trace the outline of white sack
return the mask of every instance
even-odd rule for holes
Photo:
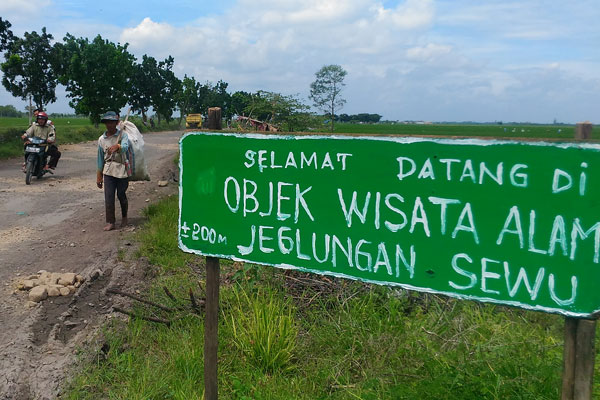
[[[129,157],[131,165],[131,172],[129,178],[130,181],[150,180],[144,152],[144,140],[141,133],[135,125],[134,123],[127,121],[121,123],[122,131],[128,135],[131,156]]]

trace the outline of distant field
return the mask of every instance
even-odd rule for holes
[[[15,128],[19,129],[26,130],[29,124],[29,120],[27,117],[21,118],[10,118],[4,117],[0,119],[0,129],[5,128]],[[58,129],[59,126],[75,126],[79,127],[84,126],[91,126],[90,120],[87,118],[50,118]]]
[[[425,125],[411,124],[363,124],[337,123],[335,126],[335,133],[341,133],[397,135],[428,135],[451,136],[468,136],[514,138],[542,138],[571,140],[574,136],[574,126],[532,125],[471,125],[449,124],[429,124]],[[594,127],[592,133],[592,139],[600,139],[600,127]]]

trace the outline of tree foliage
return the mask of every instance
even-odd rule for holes
[[[132,108],[132,112],[140,112],[144,120],[146,119],[146,113],[152,105],[152,93],[158,91],[158,68],[156,60],[152,57],[144,55],[141,63],[134,65],[132,70],[131,85],[131,91],[129,95],[129,104]]]
[[[98,35],[91,41],[86,38],[77,38],[67,33],[62,42],[51,45],[52,36],[43,27],[41,35],[34,32],[25,34],[24,38],[15,37],[10,30],[11,23],[0,18],[0,51],[4,51],[5,62],[0,65],[4,73],[3,84],[13,95],[25,99],[31,95],[38,108],[56,100],[55,91],[57,83],[65,85],[70,105],[77,115],[87,115],[93,123],[98,124],[102,114],[108,110],[119,111],[128,103],[133,111],[141,113],[144,120],[149,109],[154,109],[159,122],[164,117],[169,123],[178,108],[181,117],[190,113],[202,113],[206,118],[209,107],[221,107],[223,118],[230,119],[235,115],[244,115],[270,123],[286,131],[304,130],[313,125],[316,117],[309,113],[309,107],[302,102],[297,95],[284,95],[279,93],[260,90],[254,93],[239,91],[232,94],[227,92],[228,83],[220,80],[215,84],[208,81],[201,85],[193,76],[185,75],[182,81],[173,73],[174,59],[170,56],[159,62],[153,57],[144,55],[140,63],[128,51],[128,44],[115,44]],[[316,79],[311,85],[310,98],[319,109],[330,116],[332,132],[336,113],[346,102],[341,96],[346,71],[338,65],[326,65],[316,73]],[[352,116],[343,113],[339,119],[365,122],[376,122],[382,117],[376,114],[360,114]]]
[[[196,112],[199,112],[206,116],[210,107],[220,107],[223,118],[230,119],[234,113],[230,107],[231,97],[227,90],[228,84],[220,79],[215,85],[208,81],[200,86],[198,92],[198,101],[195,106]]]
[[[1,65],[3,74],[2,85],[14,96],[26,100],[30,95],[36,107],[41,108],[48,104],[56,101],[55,90],[58,82],[55,67],[57,60],[57,52],[50,42],[53,38],[43,27],[40,35],[34,31],[30,33],[26,32],[23,38],[15,37],[11,34],[6,45],[2,45],[6,48],[4,55],[5,60]],[[4,43],[4,39],[0,37],[0,44]]]
[[[21,117],[23,116],[23,112],[18,111],[13,105],[7,105],[3,106],[0,106],[0,117]]]
[[[127,45],[116,44],[104,39],[98,34],[91,43],[87,38],[76,38],[68,33],[60,47],[62,64],[60,82],[65,85],[70,99],[69,105],[80,115],[87,115],[93,123],[98,124],[102,114],[108,110],[113,110],[117,112],[124,107],[128,100],[128,96],[131,92],[131,79],[135,58],[127,50]]]
[[[351,115],[346,114],[342,114],[336,119],[342,122],[354,122],[371,123],[375,123],[379,122],[382,116],[378,114],[362,113]]]
[[[8,20],[4,20],[0,16],[0,52],[8,49],[10,43],[13,41],[14,37],[12,31],[10,30],[11,24]]]
[[[252,94],[244,91],[237,91],[231,95],[230,106],[233,115],[246,115],[246,109],[252,102]]]
[[[342,108],[346,101],[341,96],[341,91],[345,85],[344,80],[347,73],[340,65],[328,65],[322,67],[316,74],[316,80],[310,86],[310,99],[314,101],[314,106],[330,116],[331,124],[331,133],[334,129],[334,123],[336,111]]]
[[[174,60],[170,55],[167,59],[158,63],[157,68],[157,79],[153,86],[151,93],[152,106],[157,114],[159,123],[162,115],[169,123],[172,119],[173,113],[176,107],[176,95],[180,92],[182,83],[175,75],[172,71]]]
[[[232,102],[238,110],[243,106],[242,112],[236,111],[237,114],[241,114],[255,119],[273,124],[286,131],[304,130],[309,126],[311,118],[308,112],[309,106],[302,103],[297,95],[284,95],[279,93],[260,90],[253,94],[249,94],[245,92],[236,92],[232,97]]]
[[[181,83],[180,90],[176,93],[175,98],[177,107],[180,112],[180,116],[179,123],[181,126],[181,118],[189,113],[198,102],[198,95],[200,84],[196,81],[194,77],[189,77],[184,74],[184,78]]]

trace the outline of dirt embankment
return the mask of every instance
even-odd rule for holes
[[[0,161],[0,309],[0,399],[53,399],[58,395],[68,367],[73,363],[77,348],[92,345],[95,330],[105,321],[114,317],[111,308],[116,299],[106,293],[106,288],[119,286],[125,291],[134,291],[143,285],[147,268],[143,260],[125,263],[119,261],[121,255],[132,247],[132,234],[143,222],[141,211],[145,206],[160,198],[177,192],[177,175],[173,160],[178,151],[178,142],[181,132],[145,134],[147,163],[152,181],[131,182],[128,192],[130,206],[129,227],[104,233],[104,203],[103,192],[95,186],[96,154],[96,142],[61,146],[62,156],[55,174],[32,180],[32,184],[27,186],[21,168],[22,158]],[[41,270],[52,272],[73,272],[85,276],[86,280],[74,295],[48,298],[32,308],[25,291],[16,290],[17,281]],[[165,180],[170,183],[165,187],[158,187],[158,180]],[[118,224],[120,212],[117,205]]]

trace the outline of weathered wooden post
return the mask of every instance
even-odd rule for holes
[[[218,319],[219,297],[220,275],[220,263],[218,258],[212,257],[206,257],[206,295],[205,318],[204,349],[204,362],[205,400],[216,400],[218,397],[218,369],[217,365],[218,343]]]
[[[220,262],[218,258],[214,257],[206,257],[206,295],[205,318],[204,349],[204,362],[205,400],[214,400],[218,399],[218,323],[219,301],[220,271]],[[217,107],[213,107],[208,109],[208,129],[217,130],[221,130],[221,109]]]
[[[208,119],[207,126],[208,124],[208,129],[221,130],[222,128],[221,112],[221,108],[219,107],[212,107],[208,109]]]
[[[563,371],[561,400],[592,400],[592,394],[595,357],[595,340],[596,320],[580,319],[567,317],[565,321],[565,333]]]
[[[584,140],[589,139],[591,138],[592,128],[592,124],[588,121],[580,123],[577,123],[575,129],[575,139],[579,139]]]
[[[565,320],[565,335],[563,355],[563,370],[561,400],[591,400],[592,396],[595,356],[595,340],[596,320],[582,319],[567,317]],[[575,134],[575,139],[585,140],[591,138],[592,124],[588,122],[576,123]]]

